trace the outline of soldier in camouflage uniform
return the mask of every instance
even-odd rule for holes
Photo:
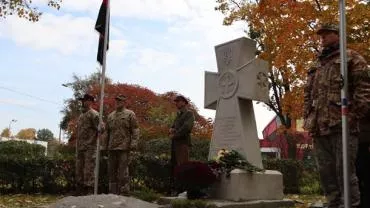
[[[93,192],[94,180],[95,159],[96,151],[96,144],[98,133],[99,116],[98,112],[91,108],[91,104],[95,101],[94,97],[88,94],[85,94],[84,97],[79,99],[82,103],[82,113],[79,117],[77,123],[77,127],[76,158],[76,168],[77,194],[87,194]]]
[[[126,96],[120,95],[115,98],[116,102],[116,110],[109,114],[106,127],[107,135],[108,164],[109,186],[109,192],[114,194],[129,195],[129,170],[128,170],[130,158],[130,151],[136,150],[139,138],[139,128],[137,120],[134,112],[130,110],[125,108],[125,104]]]
[[[304,111],[305,127],[313,138],[322,185],[328,200],[328,208],[334,208],[343,207],[343,184],[342,147],[341,90],[343,83],[340,70],[339,30],[336,25],[327,24],[322,26],[317,33],[321,38],[323,49],[316,62],[309,72],[307,83],[305,87],[304,102],[305,100]],[[358,179],[356,175],[355,163],[358,145],[359,119],[364,117],[369,108],[370,98],[370,73],[366,62],[362,56],[353,50],[347,49],[348,60],[349,104],[349,127],[350,133],[348,141],[349,164],[350,174],[350,184],[352,203],[352,207],[357,207],[360,202],[360,195],[358,185]]]

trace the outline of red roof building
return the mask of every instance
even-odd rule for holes
[[[265,157],[272,157],[281,158],[285,159],[288,158],[288,145],[284,135],[278,133],[278,129],[281,125],[279,117],[275,116],[270,122],[264,129],[262,133],[264,138],[260,140],[260,144],[262,155]],[[312,139],[304,129],[302,128],[303,124],[303,120],[293,120],[292,123],[292,128],[297,133],[293,136],[297,137],[298,141],[297,143],[296,158],[301,160],[305,157],[305,153],[312,150]]]

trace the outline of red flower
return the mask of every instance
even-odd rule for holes
[[[213,183],[217,180],[217,176],[214,173],[210,166],[206,163],[205,163],[198,161],[190,161],[188,162],[180,165],[175,168],[174,173],[176,180],[180,183],[187,186],[196,187],[207,187]]]

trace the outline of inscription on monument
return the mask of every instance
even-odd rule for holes
[[[216,123],[217,128],[217,132],[225,141],[227,143],[231,141],[234,141],[240,138],[241,134],[238,130],[236,126],[236,117],[222,117],[224,118],[219,118],[217,125]]]
[[[221,149],[231,149],[239,151],[242,149],[240,145],[240,137],[242,136],[240,131],[238,130],[239,128],[236,123],[237,119],[236,117],[221,117],[215,125],[215,134],[217,134],[223,140],[218,140],[218,141],[214,143],[214,151],[218,151]]]

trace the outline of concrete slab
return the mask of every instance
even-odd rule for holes
[[[285,208],[294,207],[294,201],[289,199],[277,200],[257,200],[253,201],[237,202],[218,200],[210,199],[205,199],[206,202],[213,208]],[[162,197],[156,202],[160,205],[166,205],[170,204],[173,200],[187,200],[182,197]]]

